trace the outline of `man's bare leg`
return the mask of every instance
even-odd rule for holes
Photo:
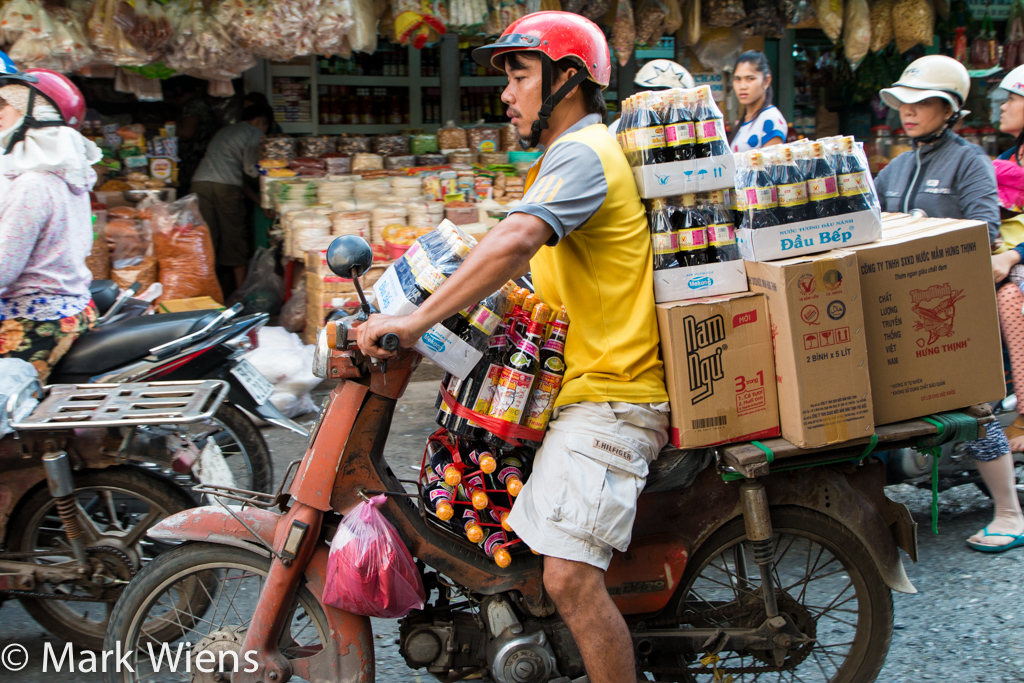
[[[625,621],[608,594],[604,580],[604,571],[588,564],[549,557],[544,557],[544,585],[573,636],[582,656],[591,683],[623,683],[637,681],[636,676],[632,640]]]

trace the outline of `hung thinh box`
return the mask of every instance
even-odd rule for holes
[[[871,436],[874,430],[866,339],[862,307],[857,255],[848,251],[834,251],[829,253],[773,262],[745,263],[751,291],[763,293],[767,298],[772,327],[782,436],[799,447],[810,448]]]
[[[771,335],[766,300],[762,295],[744,293],[660,304],[656,306],[671,409],[670,441],[677,447],[696,448],[730,442],[770,438],[779,435],[779,418]]]
[[[1001,341],[986,223],[960,220],[905,221],[896,215],[883,224],[883,241],[853,249],[859,257],[875,424],[886,424],[1000,399],[1005,395]]]

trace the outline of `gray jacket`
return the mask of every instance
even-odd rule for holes
[[[914,209],[921,209],[930,217],[979,220],[988,223],[991,242],[998,238],[1001,219],[996,180],[992,162],[981,147],[968,142],[948,129],[935,143],[920,145],[915,151],[903,153],[881,171],[875,180],[883,211],[908,213]]]

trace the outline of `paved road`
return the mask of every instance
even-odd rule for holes
[[[962,540],[987,523],[991,503],[972,487],[962,487],[941,494],[940,535],[930,533],[930,493],[907,487],[890,488],[889,495],[908,505],[920,525],[921,562],[916,565],[907,563],[907,573],[920,592],[916,595],[896,595],[896,629],[887,662],[878,680],[885,683],[911,683],[933,680],[949,683],[1024,683],[1024,612],[1020,609],[1024,587],[1024,549],[993,556],[970,551]],[[426,369],[419,374],[396,411],[386,453],[389,463],[403,479],[419,461],[426,437],[434,430],[433,421],[436,380]],[[31,663],[18,674],[7,674],[0,665],[0,680],[4,683],[41,683],[54,680],[53,674],[42,674],[40,665],[45,642],[60,652],[64,644],[46,634],[17,603],[7,602],[0,609],[0,651],[14,643],[26,646]],[[409,671],[398,654],[396,622],[374,620],[378,680],[387,683],[415,683],[437,680],[421,672]],[[278,428],[264,430],[274,456],[276,472],[282,474],[289,461],[302,455],[303,439]],[[56,679],[92,683],[102,680],[99,674],[73,674]]]

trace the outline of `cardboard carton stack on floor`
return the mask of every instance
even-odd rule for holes
[[[306,270],[305,274],[306,292],[306,324],[303,331],[304,343],[315,343],[319,328],[323,326],[326,317],[332,312],[341,308],[352,308],[358,300],[355,288],[352,280],[338,277],[328,268],[326,260],[326,250],[308,250],[306,254]],[[375,264],[370,267],[359,280],[364,293],[371,297],[374,284],[386,270],[387,264]]]

